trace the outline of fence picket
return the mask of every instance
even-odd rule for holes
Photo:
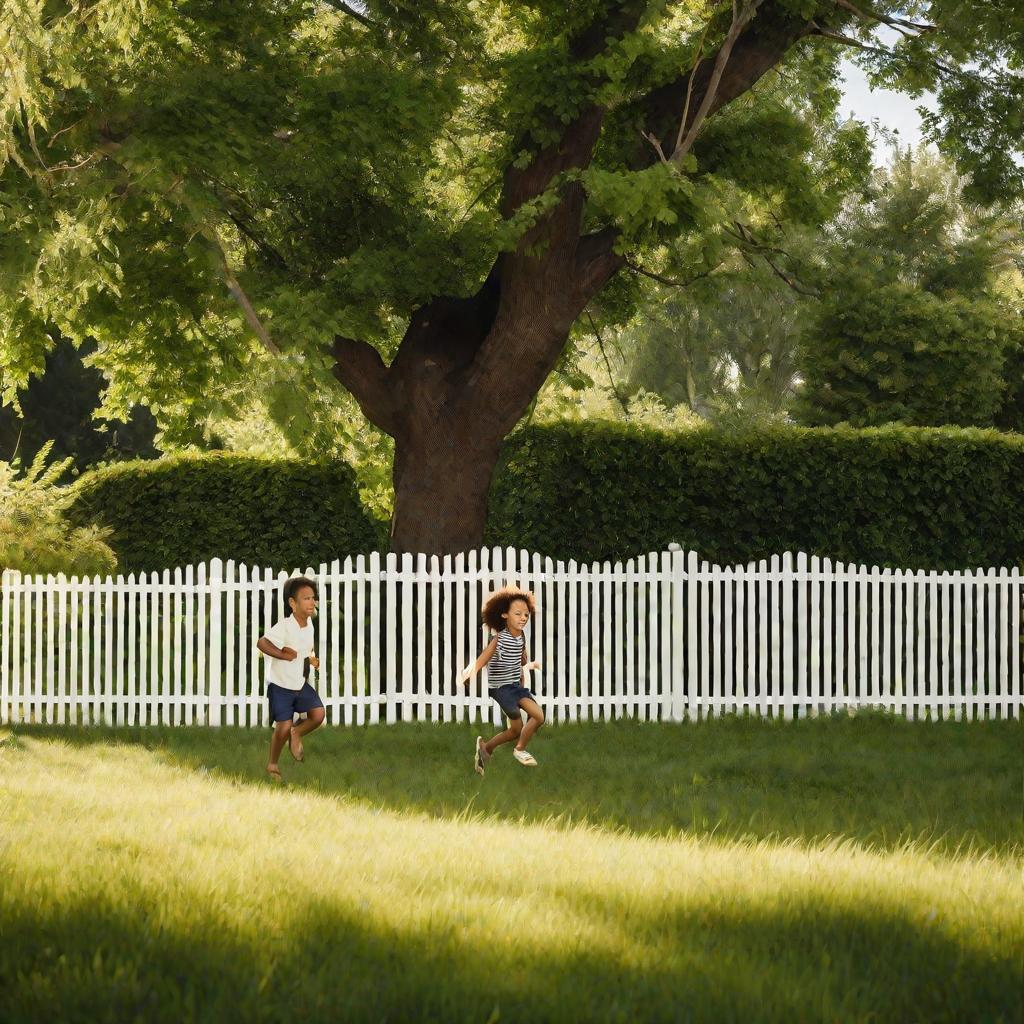
[[[1011,583],[1010,600],[1011,618],[1010,625],[1011,669],[1008,695],[1009,701],[1008,717],[1018,718],[1021,713],[1021,706],[1024,689],[1021,678],[1020,649],[1021,627],[1020,616],[1021,612],[1022,592],[1020,572],[1018,566],[1013,566],[1011,572]]]
[[[995,710],[998,706],[996,693],[997,687],[997,596],[998,586],[995,568],[990,568],[985,575],[985,597],[987,636],[987,670],[985,674],[985,696],[984,715],[986,719],[993,717]]]
[[[430,632],[431,664],[429,680],[429,693],[425,693],[423,697],[424,702],[429,701],[429,718],[433,721],[441,720],[442,693],[439,641],[440,637],[440,609],[441,597],[440,564],[438,556],[432,555],[430,561],[430,573],[429,602],[431,611],[430,624]]]
[[[11,672],[11,602],[14,571],[4,568],[0,574],[0,726],[7,724],[10,718],[9,703],[9,680]]]
[[[985,676],[986,672],[985,645],[985,595],[983,570],[979,568],[973,576],[974,615],[975,635],[974,664],[974,683],[972,689],[972,713],[974,718],[985,717],[987,713],[987,708],[984,703],[984,697],[987,687]]]
[[[796,559],[795,587],[796,591],[796,678],[794,700],[793,717],[804,717],[808,710],[811,678],[810,647],[810,624],[808,606],[808,556],[803,552],[798,552]]]
[[[362,554],[358,554],[355,566],[355,621],[353,625],[353,634],[355,641],[355,649],[353,655],[356,667],[356,684],[357,698],[355,706],[357,725],[364,725],[368,716],[369,682],[368,666],[365,653],[366,631],[367,558]]]
[[[352,606],[354,602],[354,586],[360,585],[353,583],[354,570],[351,556],[346,556],[340,571],[341,577],[341,601],[336,603],[332,613],[333,663],[333,672],[337,673],[338,660],[341,659],[343,677],[341,705],[343,715],[337,720],[347,725],[355,724],[355,704],[353,650],[352,639],[354,626]]]
[[[782,710],[785,719],[792,719],[795,714],[795,690],[799,676],[793,677],[796,670],[795,644],[797,643],[793,606],[793,591],[794,587],[792,554],[786,551],[782,557],[782,636],[790,640],[783,646],[783,660],[781,681],[783,702]]]
[[[44,577],[36,575],[32,604],[35,635],[32,661],[35,671],[31,689],[30,721],[38,723],[43,721],[45,677],[44,671],[48,654],[44,646],[44,624],[45,618],[44,605],[46,590]],[[108,672],[108,678],[112,677],[112,672]]]
[[[138,655],[137,636],[137,603],[138,591],[135,574],[133,573],[128,576],[127,613],[128,646],[122,656],[126,663],[126,683],[119,722],[123,725],[135,724],[136,712],[138,705],[138,697],[136,689],[136,663]],[[63,651],[63,642],[60,649]]]
[[[594,682],[593,670],[591,666],[592,654],[590,650],[591,638],[591,618],[594,618],[593,630],[596,636],[597,624],[596,606],[591,589],[591,565],[581,564],[579,568],[579,623],[578,658],[580,718],[585,721],[597,717],[593,706]]]
[[[1009,711],[1008,693],[1009,677],[1009,619],[1008,598],[1009,582],[1007,569],[1003,566],[999,571],[998,589],[999,611],[998,621],[999,637],[998,704],[996,710],[998,717],[1008,717]]]

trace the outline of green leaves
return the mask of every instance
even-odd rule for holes
[[[73,487],[69,517],[75,522],[98,521],[112,530],[110,542],[124,571],[152,570],[184,565],[218,557],[289,570],[380,547],[380,531],[360,506],[351,469],[344,462],[304,463],[297,459],[273,460],[220,453],[202,456],[184,455],[153,462],[123,463],[83,475]]]
[[[722,564],[744,563],[787,551],[803,551],[846,561],[910,568],[950,568],[1022,564],[1024,555],[1024,437],[974,429],[888,427],[868,430],[779,428],[728,435],[707,428],[674,434],[594,422],[523,428],[508,441],[492,488],[486,544],[512,544],[560,558],[621,559],[662,549],[675,540]]]
[[[895,421],[918,425],[954,424],[988,426],[1001,419],[1007,383],[1014,389],[1019,382],[1004,372],[1004,361],[1021,347],[1020,286],[1000,288],[1024,248],[1020,214],[974,206],[965,196],[963,184],[947,164],[923,153],[915,157],[909,153],[898,154],[891,170],[875,179],[872,202],[851,211],[823,256],[823,302],[803,340],[801,364],[805,385],[796,411],[800,421],[818,426],[846,422],[859,427]]]
[[[114,553],[108,545],[109,531],[86,521],[75,524],[66,519],[64,513],[68,498],[67,491],[57,485],[73,461],[69,458],[46,466],[52,446],[50,441],[39,450],[30,466],[22,472],[14,465],[0,461],[0,567],[33,574],[64,573],[71,575],[87,575],[112,572],[115,565]]]
[[[336,332],[359,337],[391,356],[413,311],[436,297],[475,293],[496,258],[581,184],[586,193],[583,230],[619,229],[619,250],[643,257],[675,244],[713,264],[722,221],[781,218],[820,223],[858,179],[868,150],[864,128],[839,123],[835,42],[809,38],[785,54],[784,68],[760,75],[756,85],[707,121],[689,162],[677,171],[643,150],[648,115],[678,120],[682,109],[650,114],[649,98],[718,45],[728,8],[670,2],[637,4],[424,0],[420,3],[369,2],[354,14],[305,0],[78,2],[7,0],[0,11],[0,39],[5,55],[0,96],[0,395],[8,402],[43,365],[50,330],[99,344],[94,360],[110,382],[104,411],[117,415],[140,401],[163,413],[222,399],[246,372],[257,346],[252,321],[239,315],[240,290],[278,349],[316,360]],[[1016,188],[1020,137],[1021,14],[1004,0],[929,0],[920,12],[940,27],[895,57],[875,60],[874,71],[896,88],[938,87],[941,108],[931,128],[971,172],[978,190]],[[504,221],[499,199],[510,164],[527,168],[544,146],[558,154],[564,131],[585,113],[596,147],[563,165],[566,174]],[[787,0],[776,7],[839,25],[853,17],[848,9],[813,0]],[[602,294],[603,308],[627,316],[631,285],[615,281]],[[280,397],[274,414],[290,424],[302,415]],[[936,55],[957,72],[926,70]]]
[[[688,156],[686,166],[681,169],[659,162],[644,170],[635,172],[625,172],[588,168],[581,176],[593,214],[613,224],[621,230],[624,244],[628,244],[653,224],[674,225],[687,213],[695,190],[694,182],[682,172],[694,170],[695,161]]]

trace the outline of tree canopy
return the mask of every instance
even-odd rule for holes
[[[142,401],[171,432],[226,400],[231,383],[271,356],[277,368],[278,417],[303,417],[309,389],[348,388],[370,420],[395,438],[396,548],[451,549],[479,538],[497,449],[556,364],[583,309],[609,323],[626,319],[643,272],[692,275],[715,263],[723,224],[739,222],[758,239],[786,220],[821,221],[830,216],[867,155],[865,127],[838,119],[840,57],[855,53],[879,83],[919,96],[934,90],[938,111],[927,119],[928,135],[957,159],[978,198],[1022,189],[1024,10],[1013,0],[936,0],[856,6],[848,0],[737,0],[733,3],[597,0],[576,3],[409,0],[237,0],[6,0],[0,15],[0,44],[5,52],[0,99],[0,374],[6,401],[39,372],[57,334],[98,345],[94,360],[109,380],[104,411],[118,415]],[[463,496],[458,508],[438,502],[437,481],[451,478]],[[427,533],[415,524],[435,508]],[[425,450],[423,436],[448,438]]]

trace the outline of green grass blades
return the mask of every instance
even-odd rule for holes
[[[307,738],[305,765],[283,758],[284,788],[262,778],[269,731],[16,729],[0,734],[0,1017],[1,1021],[550,1021],[1019,1021],[1024,1013],[1021,954],[1024,943],[1024,731],[1018,722],[916,724],[877,715],[784,723],[732,718],[687,725],[624,722],[547,725],[531,746],[541,767],[524,769],[500,748],[482,780],[471,772],[475,726],[420,724],[320,731]]]

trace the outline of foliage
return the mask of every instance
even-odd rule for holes
[[[952,568],[1024,564],[1024,437],[974,429],[891,427],[867,430],[787,428],[725,434],[708,428],[675,435],[621,425],[590,423],[529,427],[510,438],[493,485],[486,543],[520,546],[559,558],[620,559],[662,549],[674,540],[721,564],[743,563],[786,551],[803,551],[852,562],[910,568]]]
[[[182,409],[167,413],[159,443],[170,454],[199,450],[223,450],[237,453],[318,463],[341,459],[354,470],[361,503],[381,524],[390,521],[393,507],[391,476],[394,447],[393,440],[364,419],[354,399],[348,393],[324,389],[301,361],[260,360],[242,377],[220,395],[215,412],[210,412],[203,421],[195,421]]]
[[[308,463],[295,458],[273,460],[223,453],[181,455],[150,462],[122,463],[84,474],[75,485],[68,514],[76,520],[94,519],[111,528],[110,542],[124,571],[152,570],[186,565],[216,557],[289,570],[381,547],[381,532],[360,506],[351,469],[344,462]]]
[[[46,465],[53,443],[46,443],[37,453],[31,465],[22,473],[15,464],[0,461],[0,569],[12,569],[31,574],[65,574],[83,576],[109,573],[115,568],[115,555],[108,545],[109,531],[86,522],[76,526],[65,517],[66,491],[57,485],[72,463],[70,458]]]
[[[658,289],[619,340],[630,353],[626,393],[642,388],[658,394],[668,406],[681,404],[702,417],[715,422],[767,422],[782,416],[793,396],[796,383],[796,357],[799,333],[806,318],[806,300],[762,265],[748,266],[736,258],[733,266],[685,289]]]
[[[898,152],[890,170],[879,174],[869,203],[849,210],[825,248],[821,305],[802,342],[801,369],[806,382],[795,413],[804,423],[870,425],[896,421],[917,425],[992,425],[1001,414],[1007,388],[1006,359],[1024,344],[1024,321],[1020,318],[1024,293],[1007,295],[1002,283],[1024,259],[1024,231],[1019,210],[981,207],[969,200],[962,182],[949,165],[925,153]]]
[[[109,380],[103,410],[119,416],[141,401],[163,422],[176,411],[201,422],[260,356],[252,326],[232,297],[244,293],[277,347],[303,358],[318,388],[336,393],[328,350],[335,333],[365,339],[390,357],[413,311],[436,296],[472,294],[499,252],[509,248],[564,188],[584,188],[584,229],[614,229],[633,258],[653,267],[680,271],[714,262],[721,226],[740,213],[819,222],[846,193],[865,152],[863,127],[838,121],[840,45],[834,36],[811,35],[746,93],[709,118],[690,156],[677,168],[635,165],[645,99],[718,43],[724,28],[719,12],[681,3],[646,3],[636,29],[608,36],[594,54],[581,60],[573,42],[609,15],[609,3],[508,5],[487,0],[410,4],[372,0],[362,5],[246,0],[232,3],[7,0],[0,21],[5,56],[0,103],[0,178],[4,234],[0,249],[0,386],[7,402],[41,370],[54,332],[98,343],[95,362]],[[939,86],[939,110],[930,127],[957,155],[979,191],[1004,193],[1019,185],[1020,82],[1009,73],[1021,55],[1016,17],[994,0],[982,0],[963,18],[956,0],[929,0],[920,12],[938,27],[898,42],[880,56],[857,51],[886,85],[916,92]],[[591,164],[555,180],[547,191],[509,218],[499,209],[499,183],[511,167],[523,167],[592,104],[608,111]],[[780,0],[762,5],[757,18],[794,13],[877,44],[873,28],[830,0]],[[603,315],[622,323],[636,301],[635,278],[618,275],[601,300]],[[974,62],[993,70],[965,78],[947,68]],[[682,242],[672,259],[661,253],[666,242]]]
[[[92,415],[101,402],[103,379],[100,372],[86,363],[94,346],[84,346],[79,351],[68,341],[60,340],[47,356],[44,373],[31,381],[19,398],[20,415],[13,407],[0,408],[0,453],[11,459],[17,456],[23,460],[31,460],[49,438],[54,438],[51,458],[72,457],[73,471],[79,472],[96,463],[136,457],[150,458],[159,455],[153,444],[157,428],[148,410],[138,407],[131,411],[127,422],[99,422]]]
[[[856,426],[872,426],[894,421],[923,426],[955,425],[992,426],[1005,398],[1003,372],[1006,349],[1024,342],[1024,331],[991,304],[957,297],[943,298],[895,283],[866,291],[840,290],[828,301],[807,341],[803,360],[807,379],[796,412],[805,423],[816,424],[849,423]]]

